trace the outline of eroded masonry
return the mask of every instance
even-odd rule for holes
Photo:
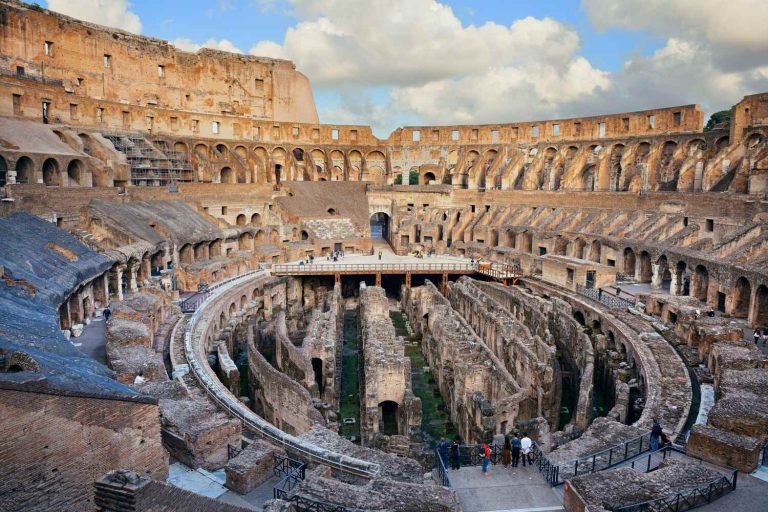
[[[731,108],[731,121],[704,132],[704,113],[695,105],[558,120],[488,125],[404,127],[379,140],[368,127],[319,124],[308,80],[288,61],[212,51],[184,52],[167,42],[97,26],[12,0],[1,0],[0,5],[0,454],[0,509],[10,511],[65,510],[135,511],[156,510],[479,510],[486,492],[478,481],[479,443],[490,442],[496,489],[517,485],[541,486],[508,502],[498,496],[497,509],[598,511],[683,500],[702,505],[735,493],[747,507],[768,457],[768,361],[761,329],[768,329],[768,93],[749,95]],[[503,469],[503,440],[516,434],[533,439],[533,467]],[[188,475],[208,479],[203,495]],[[650,435],[656,421],[665,437]],[[458,447],[440,448],[442,436]]]

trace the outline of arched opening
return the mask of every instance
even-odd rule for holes
[[[670,271],[667,257],[665,255],[661,255],[657,261],[656,278],[654,285],[666,290],[669,290],[670,288],[672,276]]]
[[[599,263],[601,258],[601,244],[598,240],[594,240],[591,244],[589,254],[589,260],[595,262]]]
[[[34,166],[33,162],[29,157],[23,156],[16,163],[15,169],[17,174],[16,179],[16,183],[23,184],[30,184],[34,183]]]
[[[184,244],[179,250],[179,256],[180,260],[183,265],[190,265],[194,262],[193,257],[194,255],[192,246],[189,244]]]
[[[399,435],[398,420],[398,405],[396,402],[387,400],[380,403],[379,406],[380,420],[379,431],[385,435]]]
[[[84,166],[82,162],[77,159],[73,159],[69,164],[67,169],[67,173],[69,180],[69,186],[79,186],[84,184],[83,177],[84,179]]]
[[[337,214],[336,210],[333,208],[328,208],[327,211],[328,214],[332,216]]]
[[[270,243],[278,243],[279,239],[279,234],[277,230],[272,230],[270,233],[269,237]]]
[[[209,249],[208,253],[210,258],[222,256],[222,242],[219,238],[215,240],[211,241],[209,245]]]
[[[371,239],[380,239],[387,240],[389,237],[389,215],[383,212],[379,212],[372,215],[370,219]]]
[[[275,184],[279,184],[281,183],[282,175],[281,177],[282,171],[282,165],[278,164],[275,164],[274,168],[275,180]]]
[[[582,238],[578,238],[575,242],[574,247],[574,252],[573,256],[578,259],[585,259],[586,240],[585,242]]]
[[[687,266],[684,261],[679,261],[675,268],[674,285],[674,289],[670,291],[676,295],[688,295],[689,289],[689,283],[686,279],[686,270]]]
[[[640,255],[640,271],[639,282],[646,283],[651,282],[652,278],[652,270],[651,259],[650,254],[646,251],[642,251]]]
[[[303,161],[304,157],[304,151],[300,148],[294,148],[292,151],[295,160],[298,161]]]
[[[43,164],[43,180],[45,185],[50,186],[57,186],[61,185],[61,176],[59,170],[58,163],[52,158],[47,158]]]
[[[317,385],[320,396],[322,397],[324,393],[324,384],[323,367],[323,363],[322,359],[318,358],[312,358],[311,360],[312,368],[314,373],[315,381]]]
[[[768,287],[765,285],[760,285],[757,289],[755,296],[755,302],[753,318],[753,324],[759,326],[768,327]]]
[[[0,157],[0,187],[4,187],[7,183],[7,163],[5,159],[1,156]]]
[[[234,302],[229,305],[228,315],[230,318],[234,316],[235,315],[237,311],[237,307]]]
[[[628,276],[635,276],[636,257],[634,251],[630,248],[625,248],[624,253],[624,273]]]
[[[582,326],[586,326],[586,323],[584,315],[579,311],[574,311],[573,316],[576,321]]]
[[[259,213],[255,213],[251,215],[250,224],[253,226],[260,226],[261,224],[261,216]]]
[[[709,277],[707,268],[702,265],[697,265],[694,272],[693,276],[692,291],[691,295],[706,303],[708,297]]]
[[[253,238],[250,233],[245,232],[239,238],[238,246],[239,250],[253,250]]]
[[[241,226],[245,226],[246,224],[246,216],[243,214],[238,214],[236,218],[236,225]]]
[[[424,184],[427,185],[432,184],[432,182],[436,181],[436,175],[432,172],[428,172],[424,174]]]
[[[580,186],[580,190],[587,191],[593,191],[595,183],[595,177],[596,165],[588,165],[583,172]]]
[[[237,182],[237,178],[235,173],[232,168],[228,167],[224,167],[221,171],[220,178],[220,183],[227,183],[232,184]]]
[[[740,317],[744,318],[748,316],[751,291],[751,286],[748,280],[742,276],[737,281],[733,293],[731,314],[736,317]]]
[[[308,240],[309,238],[309,233],[305,230],[301,230],[300,234],[301,240]]]

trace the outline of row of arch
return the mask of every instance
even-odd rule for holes
[[[19,156],[12,167],[16,174],[15,183],[20,184],[36,184],[40,180],[47,186],[83,186],[87,185],[85,164],[79,159],[71,159],[65,166],[54,158],[46,158],[39,167],[30,156]],[[10,182],[8,173],[11,169],[5,157],[0,154],[0,186],[4,186]],[[62,168],[66,168],[66,173],[62,172]]]

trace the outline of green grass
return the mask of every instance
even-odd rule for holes
[[[357,315],[352,312],[346,312],[344,322],[344,342],[342,356],[341,393],[339,411],[339,419],[340,423],[339,430],[340,435],[348,438],[354,435],[358,441],[360,437],[360,406],[358,360]],[[344,425],[343,418],[355,418],[355,425]]]

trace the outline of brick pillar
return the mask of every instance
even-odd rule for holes
[[[140,263],[136,262],[127,269],[129,273],[128,285],[128,289],[127,291],[132,293],[138,291],[137,276],[138,271]]]
[[[125,269],[125,265],[119,265],[110,270],[109,274],[109,278],[112,282],[113,295],[118,301],[123,300],[122,275]]]
[[[94,482],[95,489],[94,502],[97,512],[140,512],[147,503],[142,503],[142,497],[151,481],[148,476],[141,476],[134,472],[126,470],[114,470]]]
[[[94,299],[98,301],[102,307],[107,307],[109,300],[109,277],[108,273],[104,273],[103,275],[95,279],[93,283],[93,289]]]
[[[655,263],[651,263],[652,272],[652,276],[651,287],[656,288],[661,288],[663,276],[663,266],[659,264]]]

